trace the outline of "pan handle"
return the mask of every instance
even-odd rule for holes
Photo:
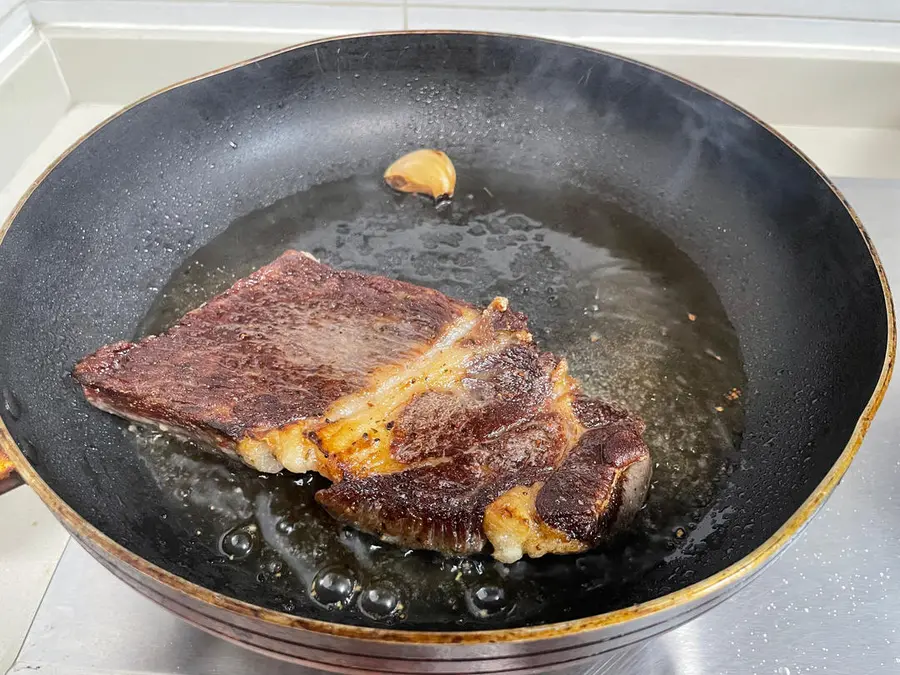
[[[12,462],[0,448],[0,495],[1,495],[23,484],[24,482],[16,470]]]

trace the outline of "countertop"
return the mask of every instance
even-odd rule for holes
[[[599,674],[622,673],[696,675],[829,673],[871,675],[900,672],[900,497],[893,497],[900,480],[900,389],[892,387],[847,475],[824,508],[794,544],[749,587],[695,621],[633,649],[569,672]],[[10,673],[41,668],[44,672],[64,674],[112,672],[212,674],[258,672],[296,674],[313,672],[271,660],[215,639],[179,621],[112,577],[68,538],[33,494],[24,487],[0,498],[0,539],[4,544],[0,558],[0,613],[0,673],[15,660]],[[845,179],[837,181],[863,220],[881,256],[894,287],[900,288],[900,231],[894,223],[900,208],[900,181]],[[66,145],[72,129],[49,137],[33,161],[34,167],[44,164]],[[11,195],[24,190],[23,177],[0,193],[0,208],[11,208]],[[110,112],[105,109],[79,111],[81,126]]]

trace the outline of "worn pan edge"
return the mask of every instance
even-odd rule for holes
[[[887,345],[883,367],[874,391],[862,413],[847,444],[838,459],[814,491],[780,528],[748,555],[712,576],[665,596],[629,607],[582,619],[527,627],[460,632],[452,631],[416,631],[362,627],[305,618],[267,609],[228,597],[183,579],[136,555],[88,523],[57,495],[38,474],[15,443],[4,423],[0,418],[0,448],[12,461],[19,474],[64,525],[80,539],[86,539],[110,557],[118,560],[180,594],[185,594],[221,609],[274,624],[333,636],[393,643],[468,645],[517,641],[533,641],[570,636],[644,618],[715,594],[728,585],[746,578],[771,561],[817,512],[848,469],[885,395],[894,367],[897,340],[893,299],[880,258],[856,213],[839,190],[818,166],[781,133],[742,107],[687,79],[667,71],[612,52],[562,41],[521,35],[482,31],[442,30],[413,30],[360,33],[319,39],[283,48],[198,75],[160,89],[123,108],[82,136],[60,155],[29,187],[0,229],[0,243],[26,201],[57,165],[79,145],[111,121],[155,96],[185,85],[297,49],[353,38],[392,35],[465,35],[522,39],[573,48],[622,60],[670,77],[707,94],[748,117],[781,141],[816,172],[848,211],[865,242],[878,273],[885,299],[887,319]]]

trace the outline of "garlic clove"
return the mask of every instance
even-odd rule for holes
[[[431,197],[437,201],[451,198],[454,194],[456,182],[456,171],[449,157],[442,151],[431,149],[420,149],[401,157],[388,167],[384,175],[387,185],[400,192],[423,194]]]

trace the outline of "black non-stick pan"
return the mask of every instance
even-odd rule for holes
[[[885,275],[861,226],[831,183],[807,159],[762,123],[718,97],[660,71],[602,52],[530,38],[447,32],[376,35],[321,41],[232,67],[163,91],[127,109],[84,138],[36,183],[11,220],[0,248],[0,374],[4,401],[2,442],[20,474],[103,565],[148,596],[210,631],[271,654],[332,669],[400,672],[490,672],[537,669],[579,661],[688,621],[744,584],[796,536],[846,471],[885,390],[894,358],[894,321]],[[310,497],[324,479],[291,475],[266,476],[93,410],[69,375],[75,360],[111,341],[159,332],[188,310],[288,248],[307,250],[330,265],[401,278],[480,304],[499,294],[526,313],[540,346],[565,356],[589,393],[620,402],[644,417],[655,470],[648,502],[630,530],[596,552],[501,564],[488,557],[458,559],[396,549],[330,521]],[[418,147],[442,148],[454,159],[459,177],[456,198],[446,207],[386,189],[380,175],[393,158]]]

